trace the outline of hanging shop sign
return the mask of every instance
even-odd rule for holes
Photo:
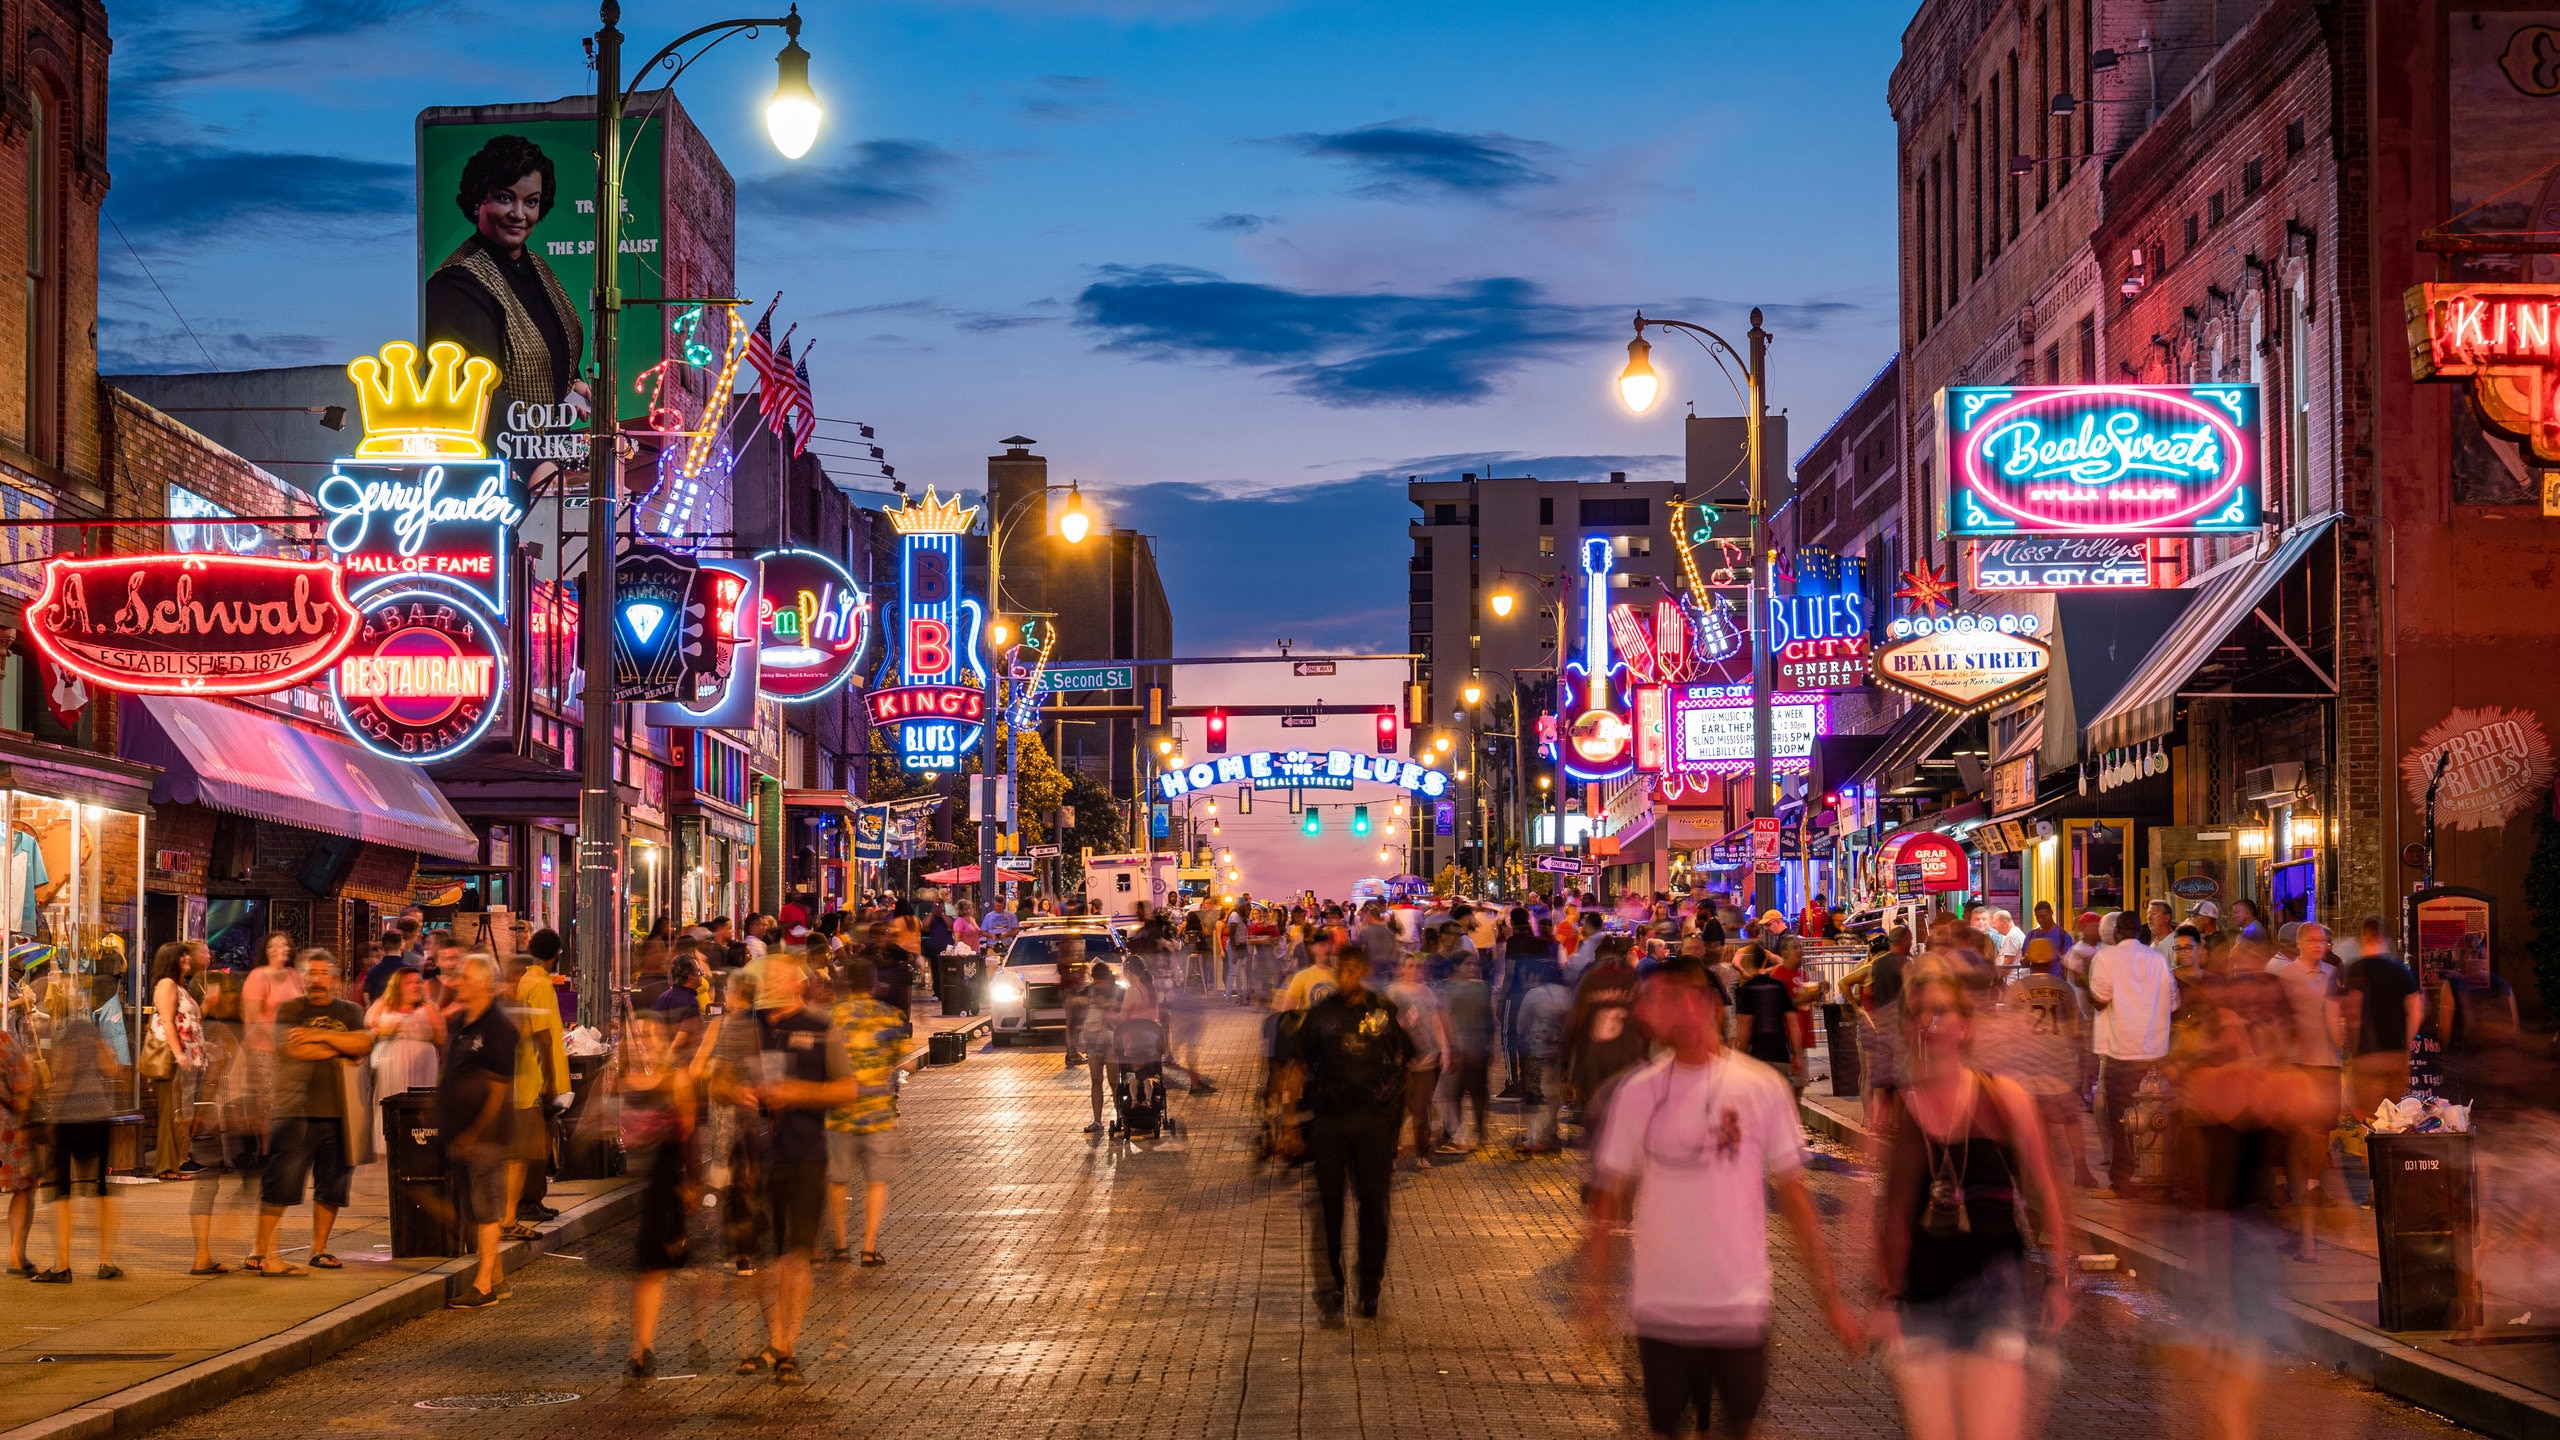
[[[1649,774],[1660,774],[1668,768],[1669,754],[1667,688],[1661,685],[1644,685],[1636,688],[1633,696],[1636,769]]]
[[[1879,865],[1891,867],[1896,879],[1896,890],[1905,893],[1937,893],[1960,892],[1970,888],[1970,861],[1960,843],[1936,832],[1917,832],[1890,839],[1878,852]]]
[[[1971,714],[2041,685],[2051,665],[2051,648],[2034,634],[2040,627],[2035,616],[1961,614],[1942,618],[1900,617],[1888,627],[1889,641],[1874,653],[1875,678],[1886,687],[1944,709]]]
[[[358,638],[332,671],[331,688],[342,724],[356,739],[380,755],[411,763],[428,763],[457,756],[477,741],[496,717],[504,684],[505,646],[495,627],[472,606],[444,593],[419,588],[376,594],[362,603]]]
[[[1959,537],[1992,537],[2022,533],[2149,535],[2235,533],[2255,530],[2261,522],[2260,389],[2253,384],[2200,386],[1949,387],[1940,391],[1941,471],[1949,481],[1944,533]]]
[[[236,523],[238,513],[189,489],[172,483],[166,487],[166,513],[171,519],[168,530],[171,549],[184,553],[217,552],[241,555],[267,554],[270,548],[265,528],[257,524]]]
[[[1968,547],[1972,562],[1972,589],[1982,592],[2148,589],[2155,583],[2147,542],[2140,537],[2022,535],[1983,540]]]
[[[865,647],[870,621],[868,597],[839,563],[818,551],[782,548],[760,554],[761,592],[758,608],[759,690],[765,700],[802,703],[832,693],[850,679]]]
[[[617,557],[615,569],[614,697],[618,702],[665,701],[693,692],[693,676],[713,665],[710,618],[712,603],[703,583],[703,571],[693,559],[654,546],[631,544]]]
[[[2555,327],[2560,325],[2560,289],[2546,283],[2423,283],[2407,290],[2403,300],[2414,380],[2463,382],[2483,423],[2524,443],[2541,465],[2560,465],[2560,347],[2555,347]]]
[[[1167,801],[1216,786],[1242,783],[1258,790],[1318,789],[1348,790],[1360,782],[1394,786],[1424,798],[1436,799],[1450,789],[1448,773],[1409,761],[1342,750],[1317,751],[1295,750],[1280,752],[1264,751],[1218,757],[1164,772],[1156,780],[1160,797]]]
[[[44,567],[44,591],[28,606],[26,631],[45,658],[82,679],[120,692],[244,696],[289,689],[324,674],[355,640],[358,618],[334,564],[215,553],[49,559]]]
[[[524,517],[525,493],[503,460],[487,459],[479,435],[498,370],[446,340],[429,345],[423,379],[417,367],[417,348],[401,340],[349,363],[348,373],[356,383],[365,432],[354,457],[337,460],[313,492],[326,520],[322,538],[346,572],[350,593],[360,601],[381,587],[427,581],[468,594],[502,619],[508,612],[507,578],[515,530]]]
[[[1779,867],[1782,832],[1782,821],[1773,815],[1752,818],[1750,834],[1751,861],[1754,872],[1758,874],[1775,874]]]
[[[1671,771],[1687,775],[1743,775],[1754,769],[1753,700],[1749,685],[1694,685],[1670,687],[1668,701]],[[1776,773],[1802,773],[1810,769],[1816,738],[1828,731],[1828,697],[1816,693],[1776,695],[1771,706],[1772,769]]]
[[[1992,768],[1990,800],[1992,810],[2005,812],[2026,808],[2034,805],[2037,792],[2037,758],[2031,754],[1999,763]]]
[[[2463,830],[2498,828],[2549,789],[2555,770],[2549,739],[2537,716],[2529,710],[2486,707],[2477,709],[2457,708],[2421,735],[2415,747],[2402,759],[2402,773],[2411,805],[2423,809],[2442,760],[2442,782],[2436,786],[2435,813],[2440,824]]]
[[[711,652],[708,670],[695,666],[673,699],[643,705],[642,723],[656,726],[730,730],[753,729],[760,677],[760,564],[754,560],[687,556],[700,572],[701,593],[707,597],[706,623]]]
[[[1767,634],[1777,688],[1783,691],[1812,691],[1861,687],[1867,683],[1872,619],[1865,589],[1865,563],[1857,558],[1844,559],[1822,547],[1802,547],[1792,560],[1793,580],[1784,593],[1770,595]]]
[[[1618,778],[1635,769],[1635,737],[1631,709],[1616,677],[1622,668],[1613,654],[1609,573],[1614,565],[1614,546],[1606,536],[1585,537],[1579,551],[1583,582],[1583,623],[1578,655],[1566,663],[1559,685],[1559,736],[1562,767],[1570,778],[1587,782]]]
[[[962,593],[962,540],[974,531],[979,508],[963,506],[957,495],[943,500],[929,486],[926,495],[885,513],[900,537],[900,586],[894,623],[883,623],[887,648],[881,678],[874,702],[912,689],[980,691],[984,673],[979,642],[985,613],[979,601]],[[892,742],[905,769],[921,771],[954,771],[979,740],[983,716],[966,718],[941,714],[918,696],[913,714],[894,722]],[[775,586],[768,572],[769,594]]]

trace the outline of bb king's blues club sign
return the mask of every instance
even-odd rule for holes
[[[978,600],[961,592],[962,540],[974,531],[978,507],[963,507],[957,496],[942,500],[930,486],[925,497],[884,513],[901,536],[900,589],[895,623],[882,625],[888,648],[879,686],[868,697],[873,724],[891,729],[903,768],[920,771],[955,771],[979,739],[985,718],[980,639],[985,614]]]
[[[1940,467],[1947,480],[1946,534],[1958,537],[1993,537],[2020,534],[2215,534],[2253,531],[2261,524],[2260,389],[2253,384],[2196,386],[1950,387],[1939,391]]]

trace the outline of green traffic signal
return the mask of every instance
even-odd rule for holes
[[[1351,829],[1354,836],[1367,836],[1370,832],[1370,825],[1368,808],[1365,804],[1354,807]]]
[[[1310,806],[1305,812],[1302,822],[1302,833],[1311,837],[1319,835],[1321,831],[1320,813],[1317,808]]]

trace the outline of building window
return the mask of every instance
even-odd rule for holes
[[[2217,190],[2209,195],[2207,201],[2207,223],[2209,228],[2218,228],[2225,218],[2225,208],[2224,191]]]
[[[2190,251],[2197,247],[2200,237],[2199,217],[2191,213],[2184,221],[2185,248]]]
[[[1550,534],[1538,536],[1538,552],[1541,556],[1552,557],[1556,552],[1555,536]]]
[[[1633,556],[1643,557],[1651,555],[1651,536],[1634,536],[1627,539],[1627,553]]]
[[[1432,655],[1432,638],[1428,633],[1417,632],[1410,634],[1410,647],[1417,656],[1427,659]]]
[[[2082,384],[2095,383],[2098,377],[2097,334],[2093,316],[2083,316],[2078,325],[2078,372],[2075,380]]]
[[[2285,292],[2286,346],[2288,357],[2287,453],[2285,460],[2288,520],[2297,520],[2310,511],[2311,336],[2305,287],[2299,280]]]
[[[2263,186],[2263,160],[2259,158],[2252,158],[2244,164],[2242,187],[2244,196],[2256,194]]]
[[[2044,371],[2043,382],[2047,385],[2060,385],[2062,381],[2061,345],[2058,341],[2046,348],[2044,355]]]
[[[1632,498],[1583,499],[1578,502],[1579,524],[1585,528],[1650,528],[1650,500],[1644,496]]]
[[[1428,631],[1433,626],[1433,608],[1427,604],[1414,604],[1410,606],[1409,626],[1416,631]]]
[[[27,142],[25,211],[27,215],[25,289],[26,321],[24,443],[29,453],[48,461],[57,461],[56,423],[61,365],[59,346],[61,268],[56,194],[59,180],[59,108],[42,83],[29,86],[31,120]]]
[[[1427,573],[1414,573],[1409,576],[1409,601],[1418,604],[1428,604],[1433,598],[1433,578]]]
[[[1453,526],[1459,523],[1456,503],[1440,503],[1433,507],[1432,524],[1436,526]]]
[[[2305,123],[2298,119],[2287,124],[2286,131],[2286,153],[2288,157],[2301,153],[2307,146]]]
[[[1552,526],[1554,522],[1554,497],[1539,497],[1539,525],[1544,526]]]
[[[1414,572],[1429,572],[1433,567],[1433,558],[1434,550],[1432,537],[1416,537],[1415,548],[1410,567]]]

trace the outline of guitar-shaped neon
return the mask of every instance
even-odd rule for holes
[[[1578,671],[1582,680],[1579,695],[1567,701],[1572,718],[1563,732],[1564,767],[1569,775],[1582,780],[1611,780],[1632,769],[1634,732],[1631,715],[1616,693],[1608,619],[1610,609],[1609,576],[1614,564],[1614,547],[1607,537],[1585,537],[1581,549],[1584,589],[1582,660],[1578,666],[1567,665],[1568,673]]]

